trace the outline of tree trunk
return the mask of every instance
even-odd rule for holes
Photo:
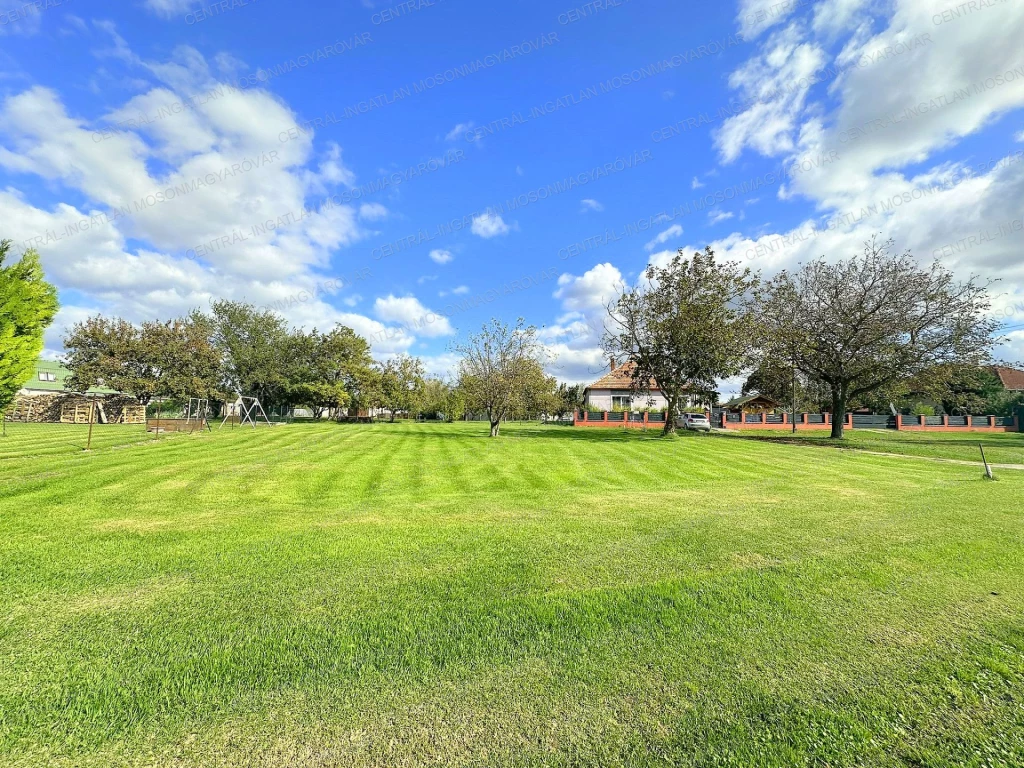
[[[499,436],[500,426],[500,421],[490,421],[490,437],[495,437]]]
[[[676,430],[676,404],[674,400],[669,400],[667,406],[665,414],[665,423],[663,429],[663,435],[675,434]]]
[[[848,392],[846,384],[842,384],[837,387],[832,387],[832,406],[833,410],[832,417],[831,433],[830,437],[833,439],[842,439],[844,435],[845,418],[848,399]]]

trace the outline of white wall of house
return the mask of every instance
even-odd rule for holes
[[[667,408],[667,402],[660,392],[654,392],[647,394],[632,395],[629,390],[593,389],[588,389],[586,399],[586,404],[591,410],[600,411],[612,411],[615,403],[614,398],[631,398],[632,410],[658,409]]]

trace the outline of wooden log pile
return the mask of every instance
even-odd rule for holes
[[[17,395],[7,417],[7,421],[29,423],[51,423],[88,424],[90,419],[90,410],[95,406],[95,410],[92,416],[93,422],[99,424],[145,424],[145,407],[132,398],[121,395],[111,395],[94,399],[74,394],[57,393],[53,394]]]

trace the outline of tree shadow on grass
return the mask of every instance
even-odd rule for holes
[[[804,445],[869,450],[890,444],[902,446],[937,446],[942,447],[963,446],[976,447],[979,443],[997,448],[1024,447],[1024,433],[973,433],[952,439],[932,439],[916,437],[917,433],[901,433],[893,431],[892,435],[864,441],[850,439],[848,430],[846,436],[840,439],[832,439],[828,434],[814,435],[800,434],[790,435],[729,434],[727,438],[792,445]],[[900,434],[910,434],[916,436],[908,438],[899,438]]]

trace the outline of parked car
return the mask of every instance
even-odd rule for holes
[[[683,428],[689,430],[703,431],[710,432],[711,426],[709,419],[705,414],[684,413],[680,421]]]

